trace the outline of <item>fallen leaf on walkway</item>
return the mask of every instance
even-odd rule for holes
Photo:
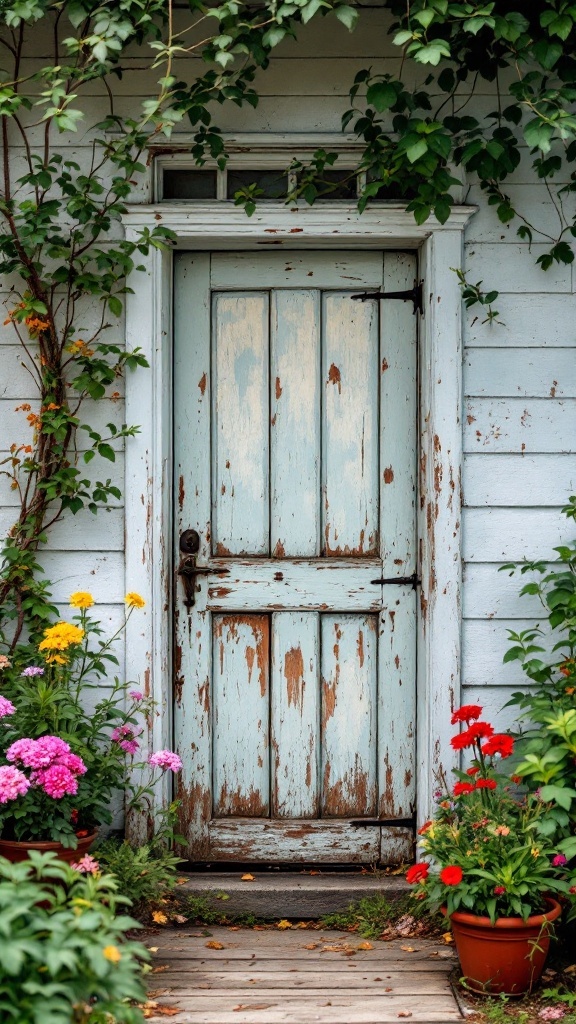
[[[247,1010],[264,1010],[270,1008],[276,1004],[239,1004],[233,1008],[233,1011],[236,1012]]]
[[[181,877],[176,880],[176,884],[180,885],[185,884],[188,880],[188,879],[184,877]]]
[[[174,1016],[183,1011],[178,1007],[171,1007],[159,1006],[155,1001],[149,1001],[141,1007],[144,1018],[148,1019],[163,1016]]]
[[[147,947],[149,951],[153,952],[154,953],[158,951],[159,947],[155,946],[150,946],[152,947]]]
[[[221,950],[225,948],[224,944],[223,944],[216,940],[211,940],[205,943],[205,947],[210,949]]]
[[[409,952],[414,952],[416,951],[414,947],[409,946],[405,945],[401,945],[400,948],[402,951]]]
[[[168,919],[165,913],[160,911],[156,911],[152,913],[152,917],[155,923],[163,925],[167,923]]]
[[[357,948],[359,950],[371,950],[374,948],[372,944],[370,942],[366,941],[359,944]]]
[[[412,1012],[410,1011],[401,1011],[397,1014],[399,1018],[408,1018],[412,1017]]]
[[[390,992],[393,991],[393,988],[388,986],[389,987],[385,987],[384,991],[386,992]]]
[[[292,928],[292,923],[285,919],[283,919],[278,922],[277,923],[276,927],[281,930],[289,929]]]
[[[449,944],[454,942],[454,938],[451,932],[447,932],[443,933],[442,937],[445,943]]]
[[[251,881],[255,880],[254,876],[249,873],[247,873],[241,876],[241,880],[246,881]]]
[[[576,964],[574,964],[569,966],[564,969],[564,973],[571,974],[576,973]]]
[[[188,920],[189,919],[185,916],[180,914],[175,914],[172,919],[179,924],[183,924],[187,922]]]
[[[318,947],[318,943],[314,943],[305,944],[303,948],[311,950],[315,949]]]
[[[163,972],[169,969],[169,965],[159,965],[159,966],[152,968],[151,974],[152,973],[158,973]]]

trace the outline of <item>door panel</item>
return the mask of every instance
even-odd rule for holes
[[[176,543],[181,530],[195,528],[202,538],[197,562],[211,574],[197,577],[196,604],[188,611],[177,594],[175,658],[175,733],[184,764],[181,783],[182,816],[192,859],[395,862],[411,852],[411,832],[372,824],[358,828],[353,820],[409,815],[414,795],[415,649],[415,595],[412,587],[380,585],[381,576],[408,576],[415,570],[415,327],[408,303],[352,302],[351,292],[385,286],[393,290],[411,285],[415,275],[415,259],[398,253],[180,254],[175,267],[175,391]]]

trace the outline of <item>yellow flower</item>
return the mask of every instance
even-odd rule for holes
[[[63,665],[67,664],[67,659],[61,655],[57,654],[53,654],[46,657],[46,662],[49,664],[56,664]]]
[[[167,923],[168,920],[167,915],[160,911],[154,911],[152,915],[153,919],[155,923],[163,925]]]
[[[128,608],[143,608],[146,602],[140,595],[135,592],[128,592],[125,597],[125,602]]]
[[[540,851],[537,847],[533,847],[530,852],[533,857],[536,858],[540,855]]]
[[[79,644],[82,640],[84,636],[84,630],[77,626],[66,622],[61,622],[44,630],[44,638],[39,645],[39,650],[56,651],[62,651],[73,645]]]
[[[106,959],[113,963],[117,963],[121,960],[122,956],[119,949],[114,945],[109,945],[103,948],[103,954]]]
[[[87,609],[93,606],[95,602],[93,596],[88,592],[79,591],[72,594],[69,601],[71,608]]]

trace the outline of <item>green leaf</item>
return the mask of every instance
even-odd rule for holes
[[[337,19],[349,29],[352,32],[358,22],[359,14],[358,10],[347,5],[337,6],[334,13]]]

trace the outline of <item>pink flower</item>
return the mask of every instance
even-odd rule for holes
[[[44,676],[44,668],[37,666],[30,666],[22,671],[22,676],[29,677]]]
[[[560,853],[556,855],[552,858],[552,866],[563,866],[567,864],[567,860],[566,856]]]
[[[5,655],[0,655],[0,670],[4,670],[5,669],[10,668],[12,663],[10,661]]]
[[[538,1015],[541,1020],[550,1021],[554,1021],[559,1020],[565,1016],[565,1009],[558,1006],[548,1006],[541,1009]]]
[[[41,787],[47,795],[55,799],[60,799],[66,795],[76,795],[78,788],[78,783],[76,778],[69,769],[62,765],[53,765],[43,771],[36,772],[35,783]]]
[[[98,861],[89,854],[85,854],[78,862],[70,863],[72,868],[82,873],[89,873],[95,875],[100,871],[100,866]]]
[[[38,769],[47,768],[57,757],[71,753],[69,745],[58,737],[50,736],[43,736],[36,740],[25,738],[15,741],[6,752],[6,759],[11,762],[18,761],[27,767]]]
[[[131,698],[135,701],[140,701],[144,699],[144,695],[141,691],[137,690],[131,690],[128,694],[130,698]]]
[[[12,703],[6,698],[0,696],[0,718],[6,717],[15,713],[16,709]]]
[[[4,804],[26,793],[30,786],[30,782],[20,770],[12,766],[0,766],[0,804]]]
[[[182,762],[179,756],[169,750],[161,750],[152,754],[151,754],[148,760],[149,765],[165,769],[169,769],[176,773],[182,769]]]
[[[73,753],[68,753],[58,757],[56,764],[64,766],[66,768],[75,775],[83,775],[86,773],[87,769],[81,757]]]
[[[130,724],[117,727],[112,731],[111,737],[112,741],[117,743],[123,750],[130,754],[134,754],[139,749],[139,744],[136,739],[143,732],[143,728],[138,728]]]

